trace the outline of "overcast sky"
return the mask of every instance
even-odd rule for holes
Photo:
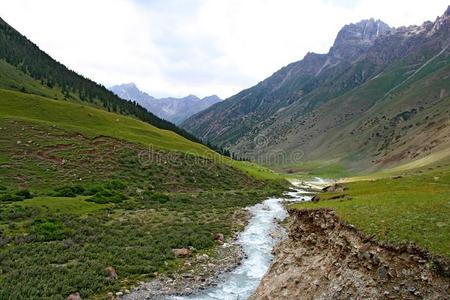
[[[427,20],[433,20],[444,12],[449,0],[430,0],[426,1],[404,0],[237,0],[0,0],[0,16],[54,58],[81,74],[107,86],[122,83],[134,82],[142,89],[154,96],[183,96],[191,93],[200,96],[215,94],[225,98],[257,83],[288,63],[302,59],[308,51],[320,53],[327,52],[339,30],[343,25],[372,17],[383,21],[394,27],[421,23]]]

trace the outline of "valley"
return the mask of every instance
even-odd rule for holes
[[[61,64],[0,18],[0,299],[110,300],[171,299],[448,299],[450,288],[450,54],[450,6],[441,16],[418,25],[392,27],[380,20],[368,19],[343,26],[326,54],[309,53],[301,60],[287,65],[259,83],[222,101],[218,96],[157,99],[139,90],[135,84],[123,84],[106,88]],[[201,76],[188,78],[182,69],[191,64],[180,57],[172,59],[181,77],[194,88],[211,73],[202,65]],[[196,54],[201,44],[194,40]],[[220,59],[214,63],[223,71]],[[159,57],[161,65],[169,62]],[[136,74],[145,73],[136,67]],[[164,45],[174,51],[174,45]]]

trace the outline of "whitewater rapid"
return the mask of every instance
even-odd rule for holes
[[[239,235],[237,242],[242,248],[246,256],[239,267],[221,276],[219,284],[215,286],[193,295],[182,297],[175,297],[172,299],[183,300],[193,299],[204,300],[240,300],[247,299],[251,296],[258,286],[263,276],[268,269],[273,259],[272,250],[275,245],[285,233],[285,229],[278,224],[287,217],[287,211],[283,205],[283,201],[295,202],[302,201],[309,201],[311,198],[311,194],[301,189],[297,189],[286,193],[286,198],[270,198],[257,205],[248,208],[253,215],[249,223],[244,230]]]

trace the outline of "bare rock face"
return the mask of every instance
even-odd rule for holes
[[[118,278],[118,276],[116,270],[111,266],[110,266],[106,268],[105,271],[108,277],[113,281],[117,280]]]
[[[289,239],[283,242],[274,250],[276,258],[252,298],[253,300],[260,299],[447,299],[450,286],[448,278],[434,270],[432,266],[435,262],[431,256],[412,245],[402,247],[382,246],[370,240],[351,226],[341,223],[332,211],[323,209],[317,210],[289,211],[293,219],[289,229]]]
[[[182,248],[178,249],[172,249],[172,253],[173,253],[175,257],[186,257],[191,255],[191,250],[190,250],[186,248]]]
[[[80,294],[78,292],[70,294],[67,298],[67,300],[81,300]]]

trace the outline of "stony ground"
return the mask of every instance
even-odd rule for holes
[[[292,219],[289,229],[289,238],[277,246],[275,250],[276,259],[265,276],[252,299],[256,300],[269,299],[449,299],[450,283],[448,271],[448,260],[444,258],[434,257],[412,245],[394,246],[377,244],[350,225],[343,224],[332,211],[323,209],[313,210],[294,210],[290,211]]]
[[[194,254],[184,259],[182,267],[174,273],[167,275],[159,275],[153,280],[149,282],[142,282],[130,291],[124,291],[110,297],[126,300],[158,299],[166,299],[171,296],[180,296],[193,294],[199,291],[216,285],[220,279],[221,275],[236,268],[241,262],[245,255],[237,241],[238,231],[236,231],[233,237],[213,249],[209,255],[205,253],[199,254]],[[235,228],[243,229],[247,225],[251,215],[248,210],[242,209],[234,214]]]

